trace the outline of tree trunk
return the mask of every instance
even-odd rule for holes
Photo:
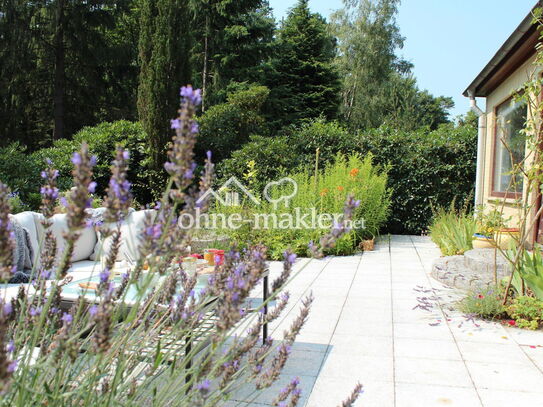
[[[64,35],[64,17],[65,0],[57,0],[57,5],[55,27],[54,50],[55,55],[54,88],[54,123],[53,140],[57,140],[63,138],[65,134],[65,87],[66,83],[65,78],[65,58]]]

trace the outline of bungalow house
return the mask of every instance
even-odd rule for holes
[[[511,217],[510,227],[514,227],[519,217],[519,203],[523,197],[529,200],[533,205],[529,222],[534,224],[532,240],[543,243],[543,221],[540,216],[536,217],[537,207],[541,207],[541,196],[528,195],[525,181],[522,176],[515,175],[512,171],[514,165],[521,162],[526,155],[526,141],[522,131],[525,125],[529,110],[527,104],[519,101],[513,95],[521,90],[524,84],[536,75],[541,75],[541,67],[534,64],[536,57],[536,47],[540,40],[540,35],[537,25],[533,25],[533,16],[531,11],[505,42],[494,56],[466,89],[462,95],[470,98],[471,108],[479,117],[479,129],[477,151],[477,164],[475,198],[476,206],[490,207],[500,205],[506,218]],[[475,98],[486,98],[486,108],[483,112],[478,106]],[[539,0],[534,8],[543,6],[543,1]]]

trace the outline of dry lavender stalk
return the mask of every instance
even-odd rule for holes
[[[346,200],[344,207],[343,218],[340,222],[334,223],[331,231],[320,239],[319,246],[310,241],[309,247],[309,251],[313,258],[322,258],[326,251],[334,247],[338,239],[350,232],[349,222],[351,221],[355,210],[360,204],[360,200],[356,200],[353,195],[349,195]]]
[[[349,397],[341,403],[340,407],[352,407],[358,398],[363,392],[363,386],[359,383],[358,383],[353,390]]]
[[[95,192],[96,184],[92,179],[92,170],[96,163],[96,158],[89,155],[88,145],[83,142],[80,152],[73,153],[72,162],[75,168],[72,172],[74,182],[69,201],[64,202],[67,209],[67,218],[68,230],[64,235],[66,242],[57,272],[57,279],[64,279],[71,265],[71,258],[75,247],[75,243],[81,234],[81,229],[87,226],[87,214],[86,210],[91,207],[91,201],[90,194]]]
[[[128,162],[130,156],[129,152],[121,147],[117,145],[115,160],[113,161],[111,169],[112,173],[107,190],[107,194],[103,204],[106,209],[104,216],[104,221],[113,223],[124,219],[128,213],[132,203],[131,183],[127,180]]]

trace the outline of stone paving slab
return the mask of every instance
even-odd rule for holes
[[[430,277],[432,263],[441,253],[426,236],[390,236],[378,241],[375,251],[348,257],[330,257],[320,260],[299,259],[295,268],[299,272],[289,286],[292,304],[287,315],[270,326],[272,337],[279,339],[296,316],[303,298],[312,292],[315,298],[309,320],[292,349],[292,355],[279,382],[249,403],[247,397],[253,392],[248,386],[244,387],[227,406],[258,407],[269,406],[283,385],[295,376],[300,376],[303,393],[301,407],[336,407],[347,396],[358,380],[364,385],[364,391],[356,405],[367,407],[412,407],[453,406],[469,407],[532,406],[543,405],[543,332],[524,331],[489,322],[467,319],[450,305],[461,297],[461,293],[444,286]],[[271,278],[281,273],[281,264],[274,261],[271,265]],[[261,292],[257,290],[253,296],[257,299]]]

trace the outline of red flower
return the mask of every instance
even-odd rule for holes
[[[515,320],[508,320],[507,323],[511,326],[515,326],[516,324]]]
[[[484,297],[484,295],[483,294],[479,294],[477,297],[480,299],[483,299]]]

